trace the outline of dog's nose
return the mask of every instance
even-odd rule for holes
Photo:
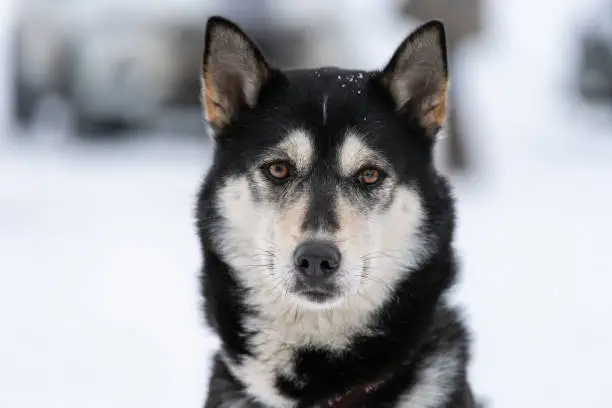
[[[296,249],[294,255],[294,260],[296,268],[300,273],[309,278],[324,278],[329,276],[338,270],[341,260],[341,254],[338,248],[331,243],[323,241],[317,241],[313,240],[302,243]]]

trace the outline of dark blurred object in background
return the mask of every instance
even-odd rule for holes
[[[299,65],[304,37],[299,30],[283,26],[265,0],[232,0],[216,1],[194,0],[174,1],[171,6],[164,2],[99,2],[77,1],[24,0],[21,6],[15,34],[14,51],[14,117],[20,126],[25,127],[31,122],[41,99],[49,95],[59,96],[70,109],[77,136],[92,135],[108,137],[122,130],[153,127],[162,117],[175,113],[175,125],[184,127],[186,120],[201,127],[199,101],[199,77],[205,21],[211,14],[222,14],[242,24],[252,35],[272,61],[285,65]]]
[[[447,32],[447,39],[450,52],[449,60],[452,65],[455,55],[460,51],[460,47],[463,41],[480,33],[483,25],[482,0],[400,0],[401,6],[401,12],[405,15],[424,21],[432,19],[438,19],[444,22]],[[466,151],[464,130],[453,101],[457,99],[457,91],[451,86],[450,92],[451,106],[448,122],[449,163],[451,170],[467,170],[469,163]],[[452,82],[462,81],[461,79],[453,76]]]
[[[608,1],[605,5],[601,5],[601,10],[595,10],[588,26],[581,36],[581,42],[580,57],[578,75],[578,87],[580,95],[587,101],[612,103],[612,1]]]

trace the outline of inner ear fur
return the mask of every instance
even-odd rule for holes
[[[215,16],[208,19],[206,30],[201,79],[201,95],[204,116],[211,126],[216,134],[233,120],[242,106],[252,107],[256,105],[260,90],[269,77],[271,71],[269,66],[256,44],[234,23],[222,17]]]
[[[381,77],[381,82],[389,91],[395,103],[396,110],[401,114],[415,116],[430,136],[434,137],[445,122],[447,114],[448,72],[447,50],[445,29],[443,23],[435,19],[422,25],[412,32],[400,45],[383,71]]]

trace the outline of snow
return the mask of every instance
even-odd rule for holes
[[[206,149],[200,147],[202,166],[189,151],[177,151],[172,158],[165,148],[141,154],[126,151],[115,154],[110,146],[103,151],[80,146],[57,153],[48,148],[37,151],[3,147],[0,157],[0,241],[2,249],[0,260],[0,320],[3,324],[0,354],[0,407],[32,407],[44,404],[53,407],[129,407],[198,406],[203,397],[208,353],[215,342],[205,335],[197,292],[198,248],[193,226],[193,204],[196,187],[207,161]]]
[[[151,137],[121,144],[86,144],[48,137],[56,131],[41,127],[32,134],[0,139],[0,407],[111,407],[115,408],[200,407],[205,396],[209,357],[217,342],[205,330],[196,281],[200,259],[193,218],[195,192],[211,156],[209,140]],[[610,323],[612,274],[608,237],[612,228],[612,119],[607,111],[584,107],[567,93],[576,50],[571,40],[583,0],[539,2],[490,2],[489,40],[466,47],[466,58],[457,62],[456,73],[465,76],[462,111],[472,132],[469,143],[478,165],[470,176],[453,176],[459,203],[457,245],[463,264],[463,278],[454,298],[465,307],[475,338],[474,362],[470,375],[477,392],[488,399],[492,408],[608,406],[609,368],[612,363],[612,330]],[[357,39],[369,29],[360,23],[353,28]]]

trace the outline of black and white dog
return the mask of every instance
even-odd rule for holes
[[[205,407],[356,407],[465,408],[475,406],[467,379],[469,336],[458,311],[449,306],[444,296],[455,280],[457,269],[453,247],[454,211],[450,187],[434,168],[432,148],[446,116],[448,74],[445,32],[441,22],[431,21],[411,33],[380,72],[330,68],[284,71],[272,67],[248,36],[231,21],[213,16],[207,24],[202,76],[203,112],[213,131],[215,145],[214,160],[200,192],[197,207],[198,228],[204,259],[202,286],[207,320],[222,344],[216,356]]]

